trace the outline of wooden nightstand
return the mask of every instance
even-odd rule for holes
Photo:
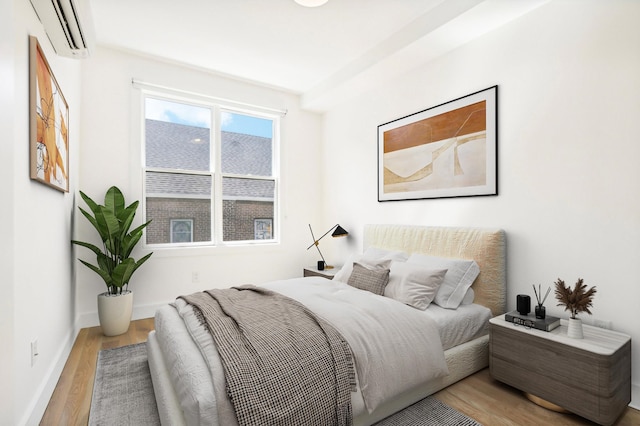
[[[307,267],[303,269],[303,276],[305,277],[314,276],[318,276],[326,278],[332,280],[336,273],[342,268],[338,266],[335,266],[331,269],[319,270],[313,267]]]
[[[603,425],[612,425],[631,401],[631,338],[626,334],[584,325],[584,339],[572,339],[567,336],[567,321],[562,319],[560,327],[549,332],[526,328],[506,321],[502,315],[490,320],[490,373],[495,379],[557,405],[571,412]]]

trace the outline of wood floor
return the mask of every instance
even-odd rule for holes
[[[530,401],[518,390],[494,380],[490,376],[488,367],[435,394],[435,397],[486,426],[519,426],[530,425],[534,426],[551,425],[555,426],[576,425],[597,425],[592,422],[573,414],[565,414],[552,411],[537,405]],[[640,426],[640,411],[628,407],[614,425],[618,426]]]
[[[132,322],[127,333],[119,336],[109,337],[103,336],[100,327],[85,328],[80,331],[40,424],[45,425],[87,425],[88,421],[94,380],[97,355],[100,350],[113,348],[146,341],[148,333],[154,329],[154,323],[152,318]]]
[[[146,341],[148,333],[154,328],[153,319],[133,321],[127,333],[121,336],[111,337],[103,336],[99,327],[82,329],[77,338],[59,381],[40,424],[45,425],[87,425],[97,356],[99,350],[112,348]],[[486,426],[569,425],[595,425],[575,415],[557,413],[533,404],[518,391],[494,380],[490,376],[487,368],[435,394],[438,399]],[[617,422],[615,426],[640,426],[640,411],[628,408]]]

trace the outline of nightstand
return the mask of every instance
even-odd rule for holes
[[[568,321],[562,320],[559,327],[549,332],[527,328],[506,321],[502,315],[490,320],[490,373],[493,378],[602,425],[612,425],[631,401],[631,340],[628,335],[583,324],[584,339],[575,339],[567,337]]]
[[[303,269],[303,276],[305,277],[314,276],[318,276],[326,278],[331,280],[337,273],[342,267],[335,266],[331,269],[319,270],[313,267],[307,267]]]

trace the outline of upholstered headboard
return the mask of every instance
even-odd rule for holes
[[[504,313],[506,309],[506,243],[505,232],[499,229],[413,226],[406,225],[365,225],[364,232],[364,248],[373,247],[402,251],[410,254],[417,253],[443,257],[475,260],[481,271],[472,286],[475,293],[475,303],[488,307],[494,316]]]

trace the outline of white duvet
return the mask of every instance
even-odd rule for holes
[[[334,326],[348,342],[354,355],[359,392],[352,394],[353,416],[366,412],[370,413],[383,403],[432,379],[447,375],[448,371],[438,330],[435,322],[422,312],[391,299],[354,288],[346,284],[317,277],[270,282],[261,286],[278,292],[299,301]],[[237,425],[231,405],[226,396],[222,367],[212,338],[199,323],[191,310],[180,298],[176,303],[177,310],[195,344],[182,340],[178,348],[174,346],[180,339],[172,337],[181,326],[170,323],[181,320],[177,315],[164,309],[156,317],[156,328],[160,345],[163,349],[176,391],[180,400],[187,424],[212,424],[212,413],[218,416],[218,425]],[[187,346],[194,346],[204,356],[199,360],[183,353]],[[202,377],[204,368],[210,372],[210,377]],[[194,378],[198,385],[193,386]]]

